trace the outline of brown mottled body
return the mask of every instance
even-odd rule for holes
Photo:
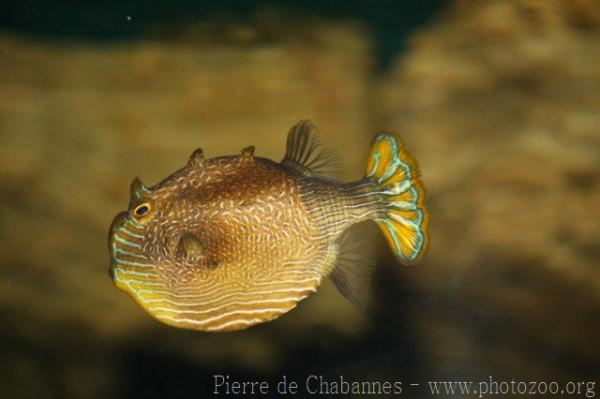
[[[112,257],[111,274],[117,286],[125,290],[150,314],[161,321],[179,327],[209,331],[225,331],[236,330],[273,319],[290,310],[302,299],[317,290],[323,277],[331,273],[339,256],[339,236],[353,223],[372,218],[385,211],[385,202],[376,191],[376,184],[368,179],[352,184],[341,184],[314,176],[307,165],[316,144],[312,145],[306,124],[301,135],[290,139],[304,142],[288,144],[288,153],[282,164],[254,156],[252,147],[243,150],[241,155],[204,159],[201,149],[195,152],[186,166],[153,187],[147,188],[137,178],[132,184],[129,211],[117,215],[111,227],[109,242]],[[293,152],[298,145],[304,149]]]

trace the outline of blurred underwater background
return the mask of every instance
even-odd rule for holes
[[[312,373],[358,380],[424,383],[436,379],[497,379],[600,381],[600,2],[594,0],[422,1],[326,2],[314,1],[244,2],[22,1],[0,1],[0,398],[33,398],[208,397],[212,392],[215,374],[229,374],[232,379],[277,381],[283,374],[301,379]],[[322,143],[342,155],[344,181],[358,180],[363,174],[372,133],[383,128],[397,132],[419,163],[428,195],[431,240],[428,252],[417,267],[399,266],[376,229],[378,261],[371,304],[365,312],[347,302],[330,282],[279,319],[236,333],[210,334],[176,329],[155,322],[109,280],[107,234],[113,216],[128,206],[130,180],[135,176],[152,185],[183,165],[194,149],[201,146],[208,157],[238,153],[244,146],[255,145],[257,155],[279,160],[284,156],[287,129],[307,117],[319,127]],[[410,397],[430,397],[425,390],[405,388]]]

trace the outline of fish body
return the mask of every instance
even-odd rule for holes
[[[344,262],[348,228],[359,222],[372,219],[378,223],[397,257],[403,263],[415,263],[422,255],[427,245],[427,213],[424,207],[424,195],[414,160],[404,151],[398,139],[386,133],[377,134],[372,144],[365,178],[358,182],[342,183],[320,176],[318,171],[326,164],[327,154],[319,146],[310,123],[302,121],[289,131],[286,157],[280,163],[254,156],[254,147],[248,147],[238,155],[205,159],[200,148],[194,152],[185,166],[153,187],[146,187],[136,177],[131,186],[131,197],[128,211],[119,213],[113,221],[109,235],[111,259],[110,273],[116,285],[127,292],[153,317],[171,326],[206,331],[234,331],[274,319],[294,308],[298,302],[317,290],[323,278],[329,276],[349,299],[355,300],[361,284],[360,264]]]

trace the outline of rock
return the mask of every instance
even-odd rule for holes
[[[565,377],[596,363],[600,353],[596,342],[600,329],[600,320],[594,316],[600,309],[600,221],[600,136],[597,131],[600,124],[600,69],[596,66],[600,55],[600,8],[595,1],[498,2],[494,1],[457,2],[437,23],[415,35],[407,53],[400,57],[381,88],[384,125],[397,128],[419,160],[431,210],[431,244],[420,273],[411,273],[411,282],[421,287],[421,295],[447,307],[447,315],[424,311],[416,316],[426,342],[432,342],[431,357],[443,373],[472,367],[488,373],[497,368],[513,376],[549,372]]]
[[[259,327],[233,335],[187,333],[164,326],[147,316],[126,294],[114,287],[108,275],[107,231],[114,214],[128,206],[130,180],[137,175],[152,185],[184,165],[194,149],[202,146],[207,157],[234,154],[247,145],[256,145],[256,154],[277,160],[284,157],[287,130],[300,119],[310,118],[321,128],[323,142],[341,153],[347,166],[342,177],[357,179],[362,175],[368,146],[366,104],[369,94],[370,42],[360,25],[312,20],[307,23],[291,22],[282,28],[292,31],[267,40],[192,41],[174,38],[165,41],[145,40],[117,43],[45,42],[2,34],[0,38],[0,199],[1,228],[0,253],[1,274],[0,298],[3,329],[1,341],[18,343],[4,351],[22,366],[6,370],[8,380],[24,383],[37,374],[41,391],[64,392],[64,396],[85,396],[85,392],[113,397],[118,373],[113,356],[127,356],[124,342],[143,351],[152,351],[160,341],[160,352],[177,359],[184,358],[209,369],[230,363],[256,372],[276,369],[293,350],[287,341],[314,329],[329,328],[339,336],[354,336],[364,329],[364,317],[329,284],[269,328]],[[53,365],[36,360],[40,356],[62,360]],[[85,361],[75,353],[85,350],[94,361]],[[19,355],[18,347],[28,348],[32,352]],[[202,26],[195,36],[202,37]]]

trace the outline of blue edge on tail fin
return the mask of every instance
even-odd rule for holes
[[[386,205],[386,212],[378,216],[375,220],[379,225],[391,248],[402,264],[413,264],[419,261],[427,248],[428,240],[428,214],[424,204],[425,192],[419,177],[419,171],[415,160],[408,153],[399,139],[391,133],[378,133],[374,138],[370,150],[366,178],[376,182],[378,186],[377,194],[382,195]]]

